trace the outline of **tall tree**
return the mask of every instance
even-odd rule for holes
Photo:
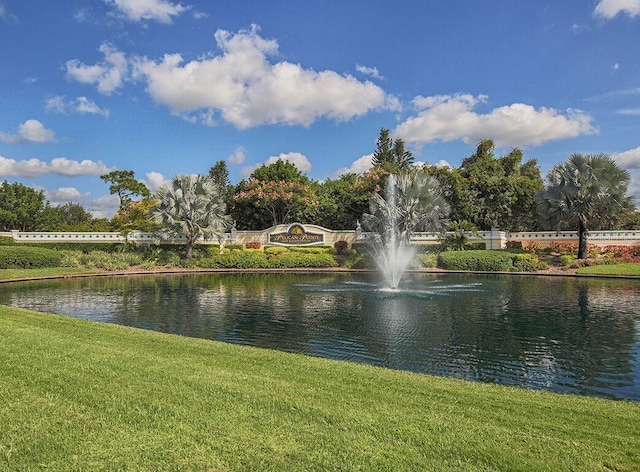
[[[534,195],[544,187],[536,161],[532,159],[523,163],[523,153],[518,149],[513,149],[507,155],[496,158],[494,152],[494,142],[488,139],[479,143],[474,154],[464,159],[459,169],[430,166],[425,171],[437,177],[444,185],[447,199],[452,208],[451,220],[461,222],[467,221],[483,230],[488,230],[494,227],[509,231],[530,231],[536,229],[538,223]]]
[[[39,219],[38,230],[43,231],[88,231],[93,220],[93,215],[89,212],[79,203],[68,202],[58,206],[51,206],[47,205]]]
[[[144,183],[135,179],[134,171],[127,170],[123,171],[118,170],[99,176],[104,181],[110,184],[109,189],[111,194],[117,194],[120,200],[120,209],[123,209],[129,206],[133,202],[132,197],[136,196],[145,197],[150,197],[151,193]]]
[[[209,176],[212,180],[214,184],[218,186],[221,189],[222,193],[227,193],[231,183],[229,179],[229,173],[226,161],[220,160],[215,163],[209,170]]]
[[[242,181],[238,184],[233,198],[234,207],[231,213],[239,228],[246,229],[262,229],[268,226],[298,221],[315,219],[315,210],[317,206],[317,201],[311,181],[292,163],[280,159],[273,163],[261,166],[253,172],[248,181]]]
[[[382,128],[379,136],[376,142],[376,149],[373,154],[372,161],[374,166],[378,165],[383,167],[388,172],[396,174],[409,171],[414,162],[414,158],[411,152],[405,149],[405,145],[403,140],[399,138],[394,139],[391,137],[389,129]]]
[[[157,224],[149,219],[149,214],[157,205],[157,201],[151,197],[147,197],[132,203],[125,208],[120,208],[118,212],[112,218],[110,224],[113,229],[126,234],[133,231],[149,232],[153,232],[159,229]]]
[[[37,229],[39,220],[47,205],[44,193],[33,189],[20,183],[9,183],[5,180],[0,187],[0,230],[5,231],[17,230],[24,231],[33,231]]]
[[[617,224],[633,215],[634,205],[630,197],[626,195],[630,177],[629,173],[618,166],[615,161],[605,154],[586,155],[582,154],[573,154],[564,162],[555,165],[547,174],[547,187],[535,196],[540,221],[545,227],[558,230],[572,228],[578,229],[579,243],[578,258],[584,259],[587,255],[588,229],[611,229]]]
[[[151,210],[150,215],[151,219],[162,228],[157,233],[163,238],[186,237],[186,257],[191,258],[193,254],[193,245],[198,238],[216,236],[219,240],[229,226],[230,219],[225,213],[225,204],[221,197],[219,188],[208,176],[179,174],[172,179],[170,183],[161,187],[156,193],[157,206]]]
[[[353,174],[346,174],[337,179],[329,179],[318,185],[316,193],[319,204],[316,223],[327,228],[336,229],[354,229],[361,218],[362,214],[366,212],[369,207],[369,200],[374,192],[359,186],[359,181],[364,177]]]

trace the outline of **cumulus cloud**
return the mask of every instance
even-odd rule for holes
[[[610,157],[615,160],[618,165],[624,169],[630,170],[633,169],[640,169],[640,147],[623,152],[619,153],[613,153]]]
[[[358,64],[356,66],[356,70],[361,73],[365,75],[368,75],[375,78],[380,80],[384,79],[384,77],[380,75],[379,70],[375,67],[369,67]]]
[[[336,170],[335,175],[337,177],[347,174],[353,173],[358,174],[363,174],[373,167],[372,158],[373,160],[373,154],[369,154],[363,156],[356,160],[348,167],[343,167]]]
[[[55,206],[63,204],[69,202],[81,203],[90,193],[83,193],[73,187],[61,187],[53,190],[49,189],[45,189],[44,192],[47,199],[51,204]]]
[[[110,111],[107,109],[102,109],[94,102],[82,96],[70,101],[65,96],[55,96],[46,100],[45,106],[45,110],[50,112],[66,114],[72,113],[89,114],[94,114],[109,117]]]
[[[300,153],[294,152],[290,152],[288,153],[282,153],[277,156],[271,156],[264,162],[245,167],[241,169],[240,174],[244,177],[249,177],[254,170],[264,165],[269,165],[281,160],[294,164],[298,170],[304,173],[308,172],[312,169],[312,165],[306,156]]]
[[[176,3],[166,0],[104,0],[104,3],[116,9],[119,15],[129,21],[134,22],[139,22],[145,20],[151,20],[166,24],[172,23],[174,16],[175,18],[189,9],[180,3]]]
[[[125,54],[117,49],[111,43],[105,42],[99,47],[99,51],[103,54],[104,58],[101,62],[93,65],[87,65],[76,59],[70,60],[66,62],[65,66],[67,77],[78,82],[86,84],[96,85],[98,91],[103,94],[109,95],[122,86],[124,82],[130,74],[128,61]]]
[[[142,180],[149,190],[153,193],[162,186],[170,182],[162,173],[153,171],[146,173],[146,179]]]
[[[498,146],[513,146],[538,145],[551,141],[575,137],[580,135],[597,133],[597,129],[591,124],[592,118],[582,111],[569,109],[564,115],[555,109],[543,107],[537,109],[530,105],[518,103],[496,108],[485,114],[481,114],[474,111],[478,104],[486,102],[488,97],[483,95],[475,96],[463,94],[452,96],[447,95],[426,97],[418,96],[412,101],[418,113],[396,127],[394,135],[418,146],[426,143],[462,140],[470,145],[488,137],[492,138]]]
[[[120,201],[118,195],[105,195],[95,199],[87,201],[84,204],[85,208],[93,214],[94,218],[111,218],[117,211],[120,205]]]
[[[34,119],[30,119],[19,125],[17,132],[13,133],[9,133],[0,131],[0,141],[12,144],[15,143],[23,143],[27,142],[42,143],[54,141],[56,140],[55,134],[52,130],[46,129],[42,123]]]
[[[70,177],[85,175],[100,175],[115,170],[109,168],[100,161],[85,160],[79,161],[71,160],[64,157],[56,158],[52,159],[50,163],[34,158],[20,161],[0,156],[0,176],[29,177],[35,177],[48,174],[53,174]]]
[[[596,6],[594,11],[594,15],[607,19],[611,19],[615,17],[619,14],[626,14],[631,17],[640,16],[640,0],[600,0]]]
[[[226,160],[229,164],[236,165],[241,164],[245,161],[246,157],[246,151],[242,146],[238,146],[232,154],[226,158]]]
[[[640,208],[640,147],[638,147],[627,151],[611,154],[611,158],[615,160],[620,167],[629,171],[631,179],[628,189],[628,194],[634,197],[636,206]]]
[[[172,112],[190,121],[213,126],[222,120],[232,124],[240,130],[262,125],[279,124],[308,126],[320,118],[344,121],[378,110],[400,110],[400,101],[369,81],[361,81],[348,74],[340,74],[331,70],[317,71],[284,61],[277,62],[273,60],[278,54],[278,41],[263,38],[258,34],[259,28],[255,25],[248,29],[233,33],[220,29],[214,35],[220,52],[186,63],[180,54],[167,54],[157,61],[144,57],[128,56],[109,43],[103,43],[99,49],[105,58],[94,65],[88,65],[76,59],[67,61],[65,67],[68,78],[82,83],[95,85],[100,93],[108,95],[122,87],[127,80],[144,81],[148,93],[158,103],[167,106]]]

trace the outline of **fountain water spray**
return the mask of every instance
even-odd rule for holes
[[[397,288],[404,272],[409,268],[415,257],[415,249],[410,244],[410,238],[413,231],[428,230],[433,231],[441,229],[449,212],[449,207],[444,198],[439,182],[432,177],[419,173],[412,173],[397,177],[391,174],[388,179],[385,198],[376,193],[370,203],[370,214],[363,215],[363,225],[370,232],[367,239],[375,257],[376,262],[390,288]]]
[[[386,191],[385,219],[382,233],[374,235],[370,241],[376,258],[376,262],[386,281],[391,288],[397,288],[403,274],[414,259],[415,252],[409,243],[409,234],[400,227],[399,220],[399,209],[397,203],[396,177],[390,174]]]

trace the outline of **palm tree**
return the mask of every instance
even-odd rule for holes
[[[219,240],[230,224],[230,218],[225,213],[225,203],[219,187],[209,176],[197,175],[177,174],[170,183],[163,186],[156,192],[157,207],[151,210],[149,217],[163,228],[158,232],[161,238],[165,239],[186,236],[187,258],[191,258],[193,254],[193,244],[198,238],[216,236]]]
[[[567,228],[577,228],[579,236],[578,258],[585,258],[587,254],[588,229],[611,228],[633,212],[634,205],[630,197],[626,196],[627,188],[630,181],[630,174],[618,166],[615,161],[605,154],[586,155],[580,154],[572,154],[567,161],[555,165],[547,175],[548,186],[534,197],[541,224],[547,228],[559,230]]]

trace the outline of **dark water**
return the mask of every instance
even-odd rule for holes
[[[542,277],[406,274],[398,291],[381,290],[374,275],[348,274],[315,275],[311,274],[212,274],[149,277],[76,279],[0,285],[0,303],[122,325],[357,362],[438,375],[579,394],[640,400],[640,281],[613,279],[581,279]]]

